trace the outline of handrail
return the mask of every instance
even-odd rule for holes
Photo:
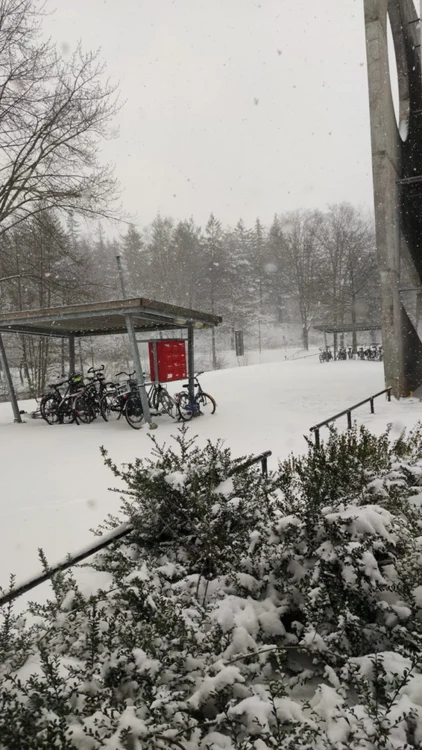
[[[229,476],[239,473],[244,470],[251,467],[251,466],[261,462],[261,469],[263,477],[268,475],[268,457],[272,456],[272,451],[269,450],[262,453],[252,457],[248,459],[243,463],[235,467],[229,472]]]
[[[320,428],[328,425],[334,421],[347,414],[348,429],[352,428],[351,412],[356,409],[365,404],[370,402],[371,414],[375,413],[374,404],[374,399],[382,395],[387,394],[387,400],[391,403],[391,386],[381,391],[342,411],[310,428],[310,431],[315,433],[315,447],[320,448]]]
[[[134,526],[129,521],[121,525],[107,534],[102,536],[100,541],[86,547],[74,555],[68,555],[66,559],[58,563],[48,570],[43,572],[21,584],[16,588],[11,589],[5,594],[0,596],[0,607],[13,601],[24,594],[50,579],[57,573],[64,571],[101,550],[107,547],[114,542],[122,539],[134,531]],[[235,467],[229,472],[229,476],[236,474],[258,463],[261,463],[262,476],[267,476],[268,472],[267,460],[273,454],[269,450],[252,457],[241,464]]]

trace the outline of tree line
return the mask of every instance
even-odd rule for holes
[[[131,224],[119,238],[109,239],[100,224],[91,233],[83,232],[76,217],[70,213],[66,224],[51,210],[42,211],[0,236],[0,274],[2,278],[13,277],[2,284],[2,310],[25,310],[116,298],[121,296],[115,256],[122,256],[127,292],[131,296],[142,296],[222,315],[227,347],[233,344],[235,330],[254,331],[258,348],[264,347],[268,328],[297,325],[302,345],[307,350],[312,325],[326,321],[335,324],[372,320],[378,317],[379,298],[374,236],[372,220],[351,205],[343,203],[329,207],[326,211],[300,211],[277,214],[270,226],[264,226],[258,218],[250,227],[241,218],[234,227],[226,227],[212,214],[203,229],[191,219],[177,221],[158,214],[149,226],[138,228]],[[25,380],[36,387],[43,387],[52,353],[57,359],[57,347],[47,339],[41,340],[20,336],[20,354]],[[218,366],[218,354],[216,336],[212,334],[212,365]]]

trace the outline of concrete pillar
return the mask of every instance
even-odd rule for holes
[[[419,208],[414,195],[409,187],[409,178],[418,179],[422,176],[421,122],[419,113],[422,109],[420,42],[415,5],[411,0],[364,0],[370,116],[376,235],[382,306],[381,315],[386,385],[391,386],[393,394],[398,397],[407,395],[422,383],[422,345],[417,333],[420,313],[416,299],[412,295],[400,296],[400,287],[406,279],[416,286],[421,283],[422,275],[421,255],[422,249]],[[399,88],[399,125],[397,122],[392,98],[387,45],[387,12],[392,30]]]
[[[400,271],[400,241],[399,232],[400,222],[399,199],[397,181],[400,174],[400,156],[397,127],[392,98],[388,60],[387,37],[387,0],[364,0],[365,16],[367,60],[371,129],[371,139],[377,251],[381,285],[381,314],[384,354],[384,364],[386,385],[391,386],[394,396],[408,395],[404,367],[401,307],[399,295]]]

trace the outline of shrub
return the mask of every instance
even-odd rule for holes
[[[106,463],[127,488],[122,498],[121,517],[108,518],[101,531],[130,518],[135,530],[126,544],[115,544],[96,556],[90,568],[108,576],[109,583],[94,595],[84,599],[72,575],[55,578],[53,599],[44,605],[30,605],[25,617],[15,617],[11,608],[4,612],[0,641],[0,748],[160,749],[199,750],[292,748],[346,750],[416,748],[422,744],[422,590],[420,570],[422,555],[422,445],[420,428],[392,442],[388,431],[378,439],[362,428],[343,435],[332,431],[328,443],[317,451],[310,445],[306,456],[285,461],[266,479],[255,467],[236,473],[240,463],[221,442],[200,448],[182,428],[173,447],[154,445],[154,458],[117,468],[103,450]]]

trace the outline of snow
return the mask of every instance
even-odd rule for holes
[[[42,547],[50,564],[94,542],[90,529],[97,527],[109,513],[117,513],[120,503],[119,494],[108,491],[118,483],[104,464],[98,447],[105,445],[112,459],[118,464],[151,454],[152,446],[147,427],[135,432],[123,421],[106,424],[100,419],[89,425],[50,426],[26,415],[24,425],[13,424],[10,404],[0,404],[0,424],[2,492],[0,502],[0,585],[8,589],[10,573],[16,574],[18,582],[37,573],[40,569],[37,548]],[[384,385],[382,364],[373,362],[339,362],[322,365],[312,356],[301,360],[276,362],[204,373],[200,379],[204,389],[215,395],[218,405],[216,415],[195,420],[191,428],[192,435],[197,434],[200,444],[223,437],[235,457],[272,449],[270,465],[294,452],[299,453],[306,451],[305,437],[312,425],[382,389]],[[411,426],[422,417],[422,404],[417,398],[390,404],[382,397],[375,401],[376,415],[370,415],[369,404],[353,413],[357,420],[380,434],[389,422],[393,422],[393,434],[398,436],[405,426]],[[162,416],[154,435],[160,443],[169,443],[178,426],[168,416]],[[373,516],[359,519],[380,533],[381,523],[387,535],[388,522],[375,511]],[[38,599],[44,598],[48,583],[30,593],[29,598]],[[176,486],[182,484],[184,475],[167,478]],[[231,489],[229,484],[218,489],[222,497]],[[84,580],[84,568],[77,571],[78,583]],[[346,425],[346,418],[337,423],[341,429]],[[297,519],[290,518],[290,523],[298,523]],[[31,404],[20,404],[27,409]]]
[[[227,685],[232,685],[236,682],[244,683],[244,678],[237,666],[224,666],[216,675],[205,678],[197,691],[192,696],[189,700],[190,705],[195,709],[207,701],[208,698],[214,694],[224,690]]]
[[[135,648],[133,651],[133,655],[135,660],[135,663],[141,675],[150,674],[154,675],[160,670],[161,666],[159,660],[147,658],[146,652],[139,648]]]
[[[422,607],[422,585],[420,585],[413,590],[413,594],[415,599],[415,602],[418,607]]]
[[[326,519],[329,523],[338,522],[343,522],[351,536],[355,536],[359,538],[361,534],[379,535],[388,540],[395,541],[388,529],[392,524],[392,516],[388,511],[378,506],[367,505],[363,507],[358,507],[353,505],[338,513],[330,513],[326,515]]]

